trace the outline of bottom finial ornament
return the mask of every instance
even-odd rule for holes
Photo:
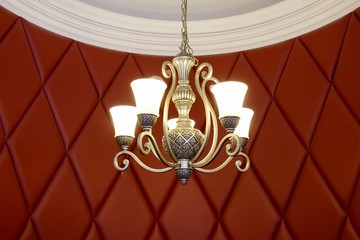
[[[176,170],[176,174],[181,183],[181,184],[185,185],[190,177],[191,177],[192,173],[192,170],[188,168],[180,168]]]

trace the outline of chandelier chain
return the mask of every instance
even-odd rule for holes
[[[182,36],[182,42],[180,47],[181,53],[179,54],[184,55],[188,55],[192,56],[193,54],[193,49],[190,47],[189,42],[187,28],[187,0],[182,0],[181,8],[182,12],[181,20],[182,22],[182,26],[181,30]]]

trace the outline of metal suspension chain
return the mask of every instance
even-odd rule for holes
[[[180,55],[188,55],[192,56],[193,55],[193,51],[189,44],[188,34],[187,29],[187,0],[182,0],[181,8],[182,12],[181,20],[182,22],[181,35],[182,33],[182,42],[180,47],[179,47],[181,51]]]

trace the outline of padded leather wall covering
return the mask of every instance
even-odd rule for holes
[[[129,84],[133,79],[145,76],[159,75],[162,62],[172,58],[139,55],[113,51],[86,45],[41,29],[0,7],[0,239],[231,239],[360,239],[360,13],[359,9],[331,24],[301,37],[260,49],[223,55],[202,57],[198,60],[213,63],[215,76],[222,80],[237,79],[249,84],[249,89],[245,105],[256,110],[250,134],[251,139],[246,149],[252,160],[252,169],[244,174],[239,174],[232,163],[222,171],[211,175],[195,174],[185,187],[180,185],[173,172],[162,174],[147,173],[134,162],[123,175],[113,168],[113,157],[119,149],[113,137],[113,131],[108,109],[115,104],[134,104]],[[203,127],[202,104],[199,97],[190,115],[196,120],[198,129]],[[159,167],[158,161],[152,157],[145,161]],[[156,137],[161,137],[159,123],[154,130]],[[221,153],[218,162],[225,157]]]

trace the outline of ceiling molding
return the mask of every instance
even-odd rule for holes
[[[180,29],[182,24],[177,21],[168,21],[134,17],[109,11],[89,5],[79,1],[69,0],[0,0],[1,5],[16,14],[33,23],[56,33],[78,41],[106,48],[127,52],[153,55],[174,56],[179,52],[178,47],[181,41]],[[360,6],[360,0],[286,0],[265,8],[236,16],[209,20],[193,21],[188,21],[188,28],[190,44],[194,50],[194,55],[208,55],[226,53],[256,48],[272,44],[296,37],[325,25],[347,14]]]
[[[122,14],[129,15],[136,17],[155,19],[161,20],[178,21],[181,17],[181,12],[180,10],[182,2],[181,0],[77,0],[97,7]],[[189,0],[187,2],[188,10],[188,20],[202,20],[220,18],[243,14],[249,12],[272,5],[284,0],[220,0]]]

